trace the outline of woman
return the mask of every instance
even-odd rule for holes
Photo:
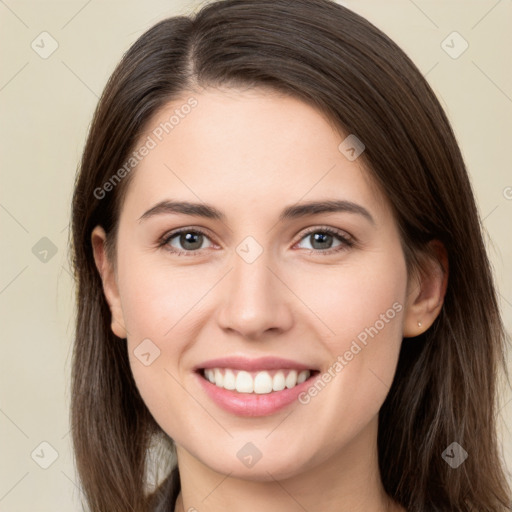
[[[495,407],[497,373],[504,361],[504,334],[472,190],[460,151],[442,108],[418,69],[394,43],[366,20],[329,0],[229,0],[207,4],[196,16],[165,19],[143,34],[125,55],[109,81],[98,105],[85,148],[73,198],[73,243],[78,309],[73,369],[72,427],[77,466],[91,511],[199,510],[446,511],[511,511],[511,496],[496,440]]]

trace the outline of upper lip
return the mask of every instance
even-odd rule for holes
[[[314,369],[310,366],[292,360],[276,357],[271,357],[249,358],[240,356],[236,357],[227,357],[209,360],[199,364],[195,368],[196,371],[204,369],[215,368],[226,368],[244,370],[248,371],[265,370],[292,369],[299,370],[309,370]]]

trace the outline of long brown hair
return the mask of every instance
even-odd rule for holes
[[[456,139],[440,103],[418,69],[395,43],[364,18],[329,0],[224,0],[205,5],[195,16],[166,18],[144,33],[125,54],[109,80],[95,112],[81,162],[73,196],[72,227],[73,266],[77,283],[77,316],[72,377],[72,431],[77,468],[89,508],[92,512],[149,511],[160,501],[162,509],[171,510],[180,485],[177,467],[154,494],[147,492],[149,445],[164,435],[141,399],[131,373],[126,344],[110,330],[110,312],[94,262],[90,238],[92,229],[99,224],[105,229],[115,262],[116,229],[124,194],[136,169],[100,197],[98,190],[123,166],[152,116],[165,104],[190,90],[216,85],[271,88],[294,95],[321,110],[345,133],[354,133],[367,146],[360,158],[386,195],[394,209],[409,270],[418,268],[431,240],[440,240],[447,249],[450,273],[443,309],[431,328],[417,338],[404,340],[394,381],[379,414],[378,447],[381,476],[386,492],[410,512],[461,511],[496,512],[512,510],[510,489],[507,483],[496,434],[498,376],[501,368],[506,373],[505,336],[472,189]],[[442,453],[452,442],[458,442],[469,456],[456,470],[444,461]]]

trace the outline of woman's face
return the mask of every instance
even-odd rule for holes
[[[251,479],[286,478],[338,457],[356,456],[376,435],[377,415],[392,383],[407,316],[410,289],[397,226],[387,201],[371,182],[357,154],[363,147],[342,137],[316,109],[296,99],[261,90],[244,91],[208,89],[172,102],[154,118],[136,148],[146,144],[123,203],[118,231],[116,280],[105,286],[113,314],[112,328],[119,337],[126,337],[133,375],[145,403],[160,426],[177,444],[179,458],[183,453],[215,471]],[[309,379],[295,387],[294,368],[315,370]],[[338,209],[306,208],[307,204],[327,201],[338,202]],[[218,367],[216,385],[206,380],[201,369]],[[195,208],[172,208],[170,202],[193,203]],[[262,358],[283,358],[289,361],[256,361]],[[239,358],[228,361],[211,362],[226,357]]]

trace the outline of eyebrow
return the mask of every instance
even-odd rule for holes
[[[375,220],[367,209],[356,203],[344,200],[324,200],[322,201],[314,201],[288,206],[284,208],[279,216],[279,221],[287,220],[325,213],[346,212],[360,215],[367,219],[371,224],[375,225]],[[145,212],[138,220],[141,221],[157,215],[168,214],[181,214],[202,217],[215,220],[226,221],[226,215],[213,206],[203,203],[197,203],[182,201],[163,200]]]

